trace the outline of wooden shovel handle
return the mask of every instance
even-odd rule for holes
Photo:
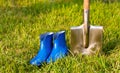
[[[90,28],[89,23],[89,8],[90,10],[89,0],[84,0],[84,22],[83,27],[84,25],[83,32],[83,44],[84,48],[87,48],[89,45],[89,26]]]
[[[90,7],[89,0],[84,0],[84,8],[85,10],[89,10]]]

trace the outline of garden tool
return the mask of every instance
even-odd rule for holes
[[[66,56],[68,52],[68,50],[65,39],[65,31],[59,31],[61,32],[57,32],[57,33],[53,35],[53,48],[51,53],[47,60],[47,63],[54,62],[58,59],[62,58]]]
[[[89,55],[98,53],[101,49],[102,47],[102,42],[103,30],[103,26],[95,26],[89,25],[89,11],[90,7],[89,0],[84,0],[84,21],[82,25],[81,26],[71,27],[71,52],[74,54],[78,54],[80,53],[84,55]]]
[[[53,40],[53,33],[51,32],[43,34],[40,36],[40,49],[38,53],[30,62],[30,64],[38,66],[42,65],[40,64],[44,62],[45,62],[49,56],[52,50],[53,46],[52,42]]]

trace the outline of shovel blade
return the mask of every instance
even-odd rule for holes
[[[90,26],[89,35],[89,44],[88,48],[84,48],[83,45],[83,36],[84,38],[83,33],[83,25],[76,27],[72,27],[71,30],[71,52],[74,54],[79,54],[80,53],[86,55],[96,54],[97,53],[101,50],[102,46],[102,41],[103,31],[103,27],[101,26]]]

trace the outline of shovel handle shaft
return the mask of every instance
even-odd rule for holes
[[[89,0],[84,0],[84,23],[83,27],[84,25],[83,34],[83,45],[86,49],[89,45],[89,11],[90,7]]]

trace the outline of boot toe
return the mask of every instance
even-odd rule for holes
[[[37,60],[32,61],[31,59],[30,64],[33,65],[40,66],[42,62],[38,60]]]

